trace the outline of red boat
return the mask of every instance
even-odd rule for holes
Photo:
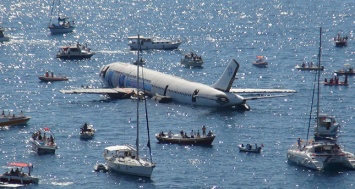
[[[323,84],[327,86],[348,86],[348,80],[346,75],[345,78],[344,82],[339,82],[339,78],[338,77],[332,78],[331,78],[328,82],[326,78],[323,83]]]

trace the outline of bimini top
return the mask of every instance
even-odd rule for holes
[[[8,166],[19,167],[29,167],[33,165],[30,163],[29,164],[20,162],[11,162],[7,164]]]

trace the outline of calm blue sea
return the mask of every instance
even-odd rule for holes
[[[342,68],[346,62],[354,65],[355,51],[354,34],[355,2],[351,0],[338,1],[330,0],[275,0],[271,1],[183,0],[168,1],[162,0],[151,1],[109,0],[61,0],[62,12],[76,19],[77,28],[73,33],[62,35],[51,35],[47,28],[52,0],[1,0],[0,5],[0,25],[6,28],[5,34],[11,36],[11,41],[0,45],[0,109],[17,113],[22,110],[32,118],[26,126],[0,128],[0,172],[6,171],[6,163],[14,161],[34,163],[33,175],[40,177],[39,185],[27,188],[336,188],[353,188],[355,183],[355,172],[348,170],[332,172],[316,172],[287,163],[286,151],[300,137],[306,139],[312,91],[314,72],[300,72],[294,69],[295,65],[307,61],[316,62],[319,42],[319,26],[323,27],[323,64],[325,68],[321,79],[333,77],[333,71]],[[104,161],[102,154],[105,146],[135,142],[135,102],[128,100],[107,100],[102,95],[63,95],[58,90],[85,86],[102,87],[97,73],[102,65],[118,61],[129,63],[136,59],[136,52],[131,52],[128,48],[126,37],[137,34],[180,40],[184,42],[177,51],[147,51],[142,53],[148,68],[206,84],[213,84],[220,76],[231,59],[236,59],[241,65],[233,87],[246,88],[284,88],[297,90],[296,94],[285,97],[249,101],[252,110],[247,112],[225,111],[174,103],[170,104],[161,104],[148,100],[153,158],[157,165],[150,180],[113,173],[98,173],[93,171],[93,165]],[[349,77],[349,87],[331,87],[321,86],[321,111],[334,115],[342,125],[340,141],[348,151],[355,152],[354,88],[355,78]],[[161,131],[199,130],[204,124],[217,135],[212,147],[183,146],[158,144],[152,135]],[[28,140],[33,132],[44,126],[50,127],[55,133],[59,147],[55,155],[39,156],[32,152]],[[90,60],[76,61],[63,61],[55,58],[59,46],[77,42],[86,43],[96,53]],[[179,63],[184,54],[193,50],[206,61],[202,69],[182,68]],[[79,129],[84,122],[92,123],[97,130],[95,138],[89,141],[81,141],[78,135]],[[39,82],[38,77],[47,71],[65,75],[71,79],[67,82],[47,83]],[[264,149],[261,154],[241,154],[236,146],[241,143],[264,144]],[[340,30],[349,36],[348,48],[334,48],[333,39]],[[265,56],[270,65],[266,69],[253,67],[252,63],[257,55]],[[142,154],[146,154],[145,141],[146,134],[142,133]]]

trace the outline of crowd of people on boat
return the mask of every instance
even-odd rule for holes
[[[340,84],[339,81],[339,77],[335,76],[334,78],[330,78],[329,81],[329,83],[326,77],[324,80],[324,84],[334,85],[338,85]],[[345,78],[344,82],[341,82],[341,84],[345,84],[345,86],[348,82],[347,77],[346,75]]]
[[[194,61],[197,60],[201,60],[201,56],[196,56],[198,55],[193,52],[190,52],[190,54],[186,54],[185,57],[186,58],[193,59]]]
[[[45,132],[44,132],[42,137],[42,133],[41,130],[37,131],[39,132],[34,132],[32,135],[32,139],[40,142],[43,142],[45,145],[52,146],[55,144],[54,141],[54,136],[53,138],[52,134],[48,137],[47,137]]]
[[[201,135],[199,130],[198,129],[197,133],[193,130],[191,130],[190,135],[186,135],[188,134],[182,130],[181,129],[180,134],[181,138],[201,138]],[[206,127],[207,126],[203,125],[202,130],[202,137],[212,137],[213,135],[212,131],[209,131],[206,135]],[[167,136],[168,138],[172,138],[173,136],[173,134],[170,130],[166,136],[162,130],[159,134],[160,137],[164,137]]]
[[[306,66],[309,67],[313,67],[314,66],[313,62],[303,62],[301,65],[301,67],[305,68]]]
[[[7,176],[17,176],[22,177],[27,176],[27,174],[19,170],[19,168],[15,168],[17,169],[15,171],[12,167],[10,171],[11,172],[5,172],[4,175]]]
[[[337,36],[338,37],[334,37],[334,41],[338,41],[342,42],[347,41],[348,37],[347,34],[345,37],[341,37],[339,32]]]
[[[23,111],[21,111],[19,116],[17,116],[14,114],[10,115],[12,114],[9,112],[8,113],[6,116],[4,111],[2,111],[1,117],[6,117],[10,118],[13,117],[11,118],[21,117],[25,117],[23,113]]]

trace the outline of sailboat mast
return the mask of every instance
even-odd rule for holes
[[[49,27],[51,23],[52,22],[52,18],[54,7],[55,0],[53,0],[51,9],[50,18]]]
[[[317,133],[318,134],[319,119],[320,105],[320,70],[318,69],[317,72],[317,119],[316,123],[317,123],[316,127]],[[320,40],[319,45],[318,62],[318,67],[319,69],[321,66],[321,59],[322,55],[321,57],[322,47],[322,27],[320,27]]]
[[[137,64],[137,81],[136,85],[137,89],[137,94],[136,94],[138,98],[137,101],[137,113],[136,111],[137,117],[137,123],[136,128],[137,126],[136,142],[136,146],[137,154],[136,159],[139,159],[139,102],[140,104],[139,95],[139,64]],[[140,48],[140,39],[138,34],[138,45]],[[136,61],[139,61],[139,50],[138,53],[138,60]]]

